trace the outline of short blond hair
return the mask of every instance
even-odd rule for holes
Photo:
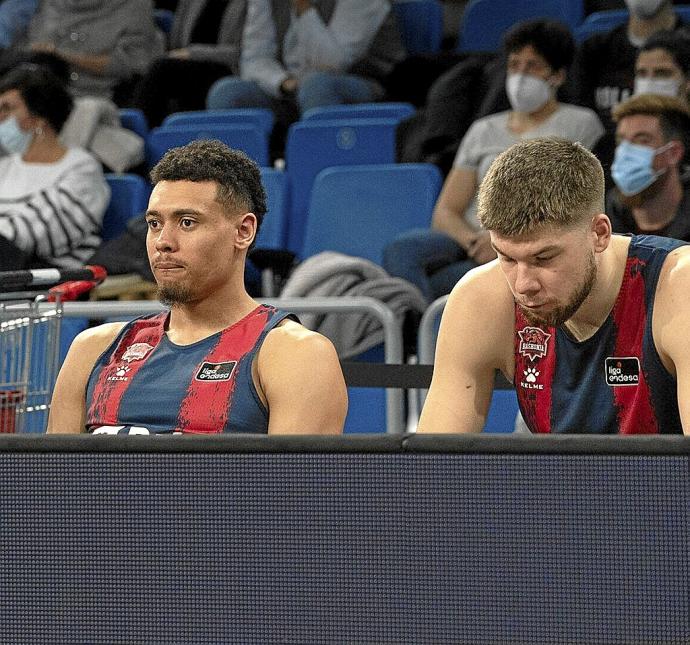
[[[605,190],[603,169],[597,158],[581,144],[557,138],[542,138],[520,142],[512,146],[497,157],[491,165],[479,188],[478,199],[478,218],[484,228],[506,236],[522,235],[542,226],[553,225],[560,227],[569,227],[589,216],[604,212],[604,198]]]
[[[612,110],[612,119],[616,124],[626,117],[640,115],[657,117],[662,132],[667,141],[672,140],[679,140],[686,146],[690,135],[690,110],[685,103],[676,97],[653,94],[638,94],[616,105]]]

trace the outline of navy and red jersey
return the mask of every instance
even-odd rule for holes
[[[139,318],[127,324],[107,350],[100,356],[88,380],[87,397],[86,430],[93,433],[126,434],[190,433],[204,434],[227,432],[268,433],[268,412],[258,396],[252,377],[252,362],[268,332],[290,314],[265,305],[259,305],[246,316],[228,328],[193,344],[182,346],[171,343],[165,332],[169,312]]]
[[[676,240],[654,236],[633,236],[630,243],[622,285],[611,313],[593,336],[581,342],[576,341],[562,328],[532,326],[516,306],[516,328],[514,342],[515,370],[514,381],[521,413],[528,427],[535,433],[580,433],[637,434],[682,433],[677,397],[676,380],[664,367],[657,352],[652,335],[652,316],[657,284],[662,266],[669,252],[684,243]]]

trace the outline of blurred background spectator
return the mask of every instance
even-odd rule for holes
[[[238,107],[265,107],[273,109],[276,114],[275,134],[282,139],[286,126],[309,108],[325,105],[376,101],[384,97],[382,80],[405,54],[389,0],[326,0],[316,3],[305,0],[248,0],[246,22],[242,37],[239,76],[223,78],[215,83],[208,94],[207,107],[218,109]]]
[[[612,175],[615,186],[608,191],[606,208],[615,232],[659,235],[690,241],[690,174],[683,162],[690,138],[690,113],[686,103],[675,97],[656,94],[639,94],[616,106],[613,112],[618,143],[612,167]]]
[[[3,58],[2,65],[5,70],[22,60],[26,60],[28,52],[39,52],[52,55],[65,61],[69,66],[69,88],[74,96],[93,96],[112,99],[121,104],[129,103],[133,81],[147,71],[154,58],[163,52],[164,44],[163,34],[155,27],[151,0],[112,0],[105,2],[98,0],[42,0],[29,25],[26,37],[18,42]]]
[[[574,103],[595,109],[607,132],[595,150],[608,176],[615,145],[615,126],[612,120],[611,110],[620,102],[630,97],[634,91],[635,63],[638,51],[654,33],[666,30],[674,31],[687,28],[677,15],[670,0],[624,0],[629,12],[629,20],[607,32],[591,36],[580,46],[574,62],[567,89]]]
[[[673,32],[665,31],[659,32],[650,37],[641,48],[638,54],[635,65],[634,94],[657,94],[677,97],[687,105],[690,88],[690,34],[681,29]]]
[[[169,42],[169,50],[165,56],[157,59],[139,84],[134,103],[143,110],[150,127],[158,126],[166,115],[178,111],[204,109],[208,91],[213,82],[222,77],[239,72],[240,39],[247,8],[247,0],[180,0],[175,11]]]
[[[33,65],[20,65],[0,80],[0,145],[8,154],[0,158],[0,267],[4,270],[46,266],[72,267],[82,265],[99,245],[102,219],[109,200],[110,192],[99,163],[85,151],[77,148],[67,148],[60,142],[58,135],[72,108],[72,98],[61,81],[46,69]]]
[[[512,109],[476,120],[462,140],[452,169],[445,182],[433,213],[432,230],[413,230],[401,235],[386,248],[384,267],[392,275],[404,278],[418,286],[429,301],[448,293],[465,272],[496,257],[487,232],[480,230],[476,215],[475,199],[478,186],[495,157],[514,143],[526,138],[557,136],[581,143],[591,149],[603,133],[603,127],[593,110],[559,102],[556,95],[558,88],[565,82],[567,70],[573,60],[575,44],[567,27],[555,21],[528,21],[515,26],[506,35],[504,41],[507,75],[504,86]]]

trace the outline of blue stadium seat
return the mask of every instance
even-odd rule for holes
[[[520,21],[541,18],[547,18],[559,20],[572,29],[582,23],[584,12],[582,0],[535,0],[531,1],[505,0],[470,0],[464,10],[460,24],[457,47],[458,52],[479,51],[495,52],[499,49],[503,35],[511,26]]]
[[[286,245],[287,221],[289,202],[289,186],[286,173],[272,168],[263,167],[260,169],[262,182],[267,196],[267,212],[256,241],[256,248],[275,249],[284,249]]]
[[[408,229],[430,226],[432,212],[442,185],[442,178],[438,169],[430,164],[378,164],[334,167],[321,171],[314,180],[306,225],[302,256],[305,258],[325,250],[332,250],[368,259],[382,265],[384,247],[400,233]]]
[[[580,43],[596,33],[606,32],[626,22],[629,15],[628,9],[613,9],[595,12],[586,16],[582,24],[576,27],[574,31],[574,35],[577,43]],[[673,9],[680,17],[685,22],[690,22],[690,5],[675,5]]]
[[[381,264],[384,246],[399,233],[410,228],[430,226],[432,212],[442,184],[441,174],[435,166],[428,164],[377,164],[371,165],[331,167],[320,172],[314,182],[306,226],[303,256],[308,257],[326,250],[336,251],[365,258]],[[349,408],[345,426],[346,433],[383,431],[386,426],[386,391],[382,388],[348,388]],[[370,362],[382,362],[384,358],[383,346],[379,345],[358,356],[355,360]]]
[[[288,249],[299,256],[301,252],[310,193],[314,179],[321,170],[334,166],[395,162],[395,133],[398,122],[394,119],[359,119],[352,121],[315,119],[293,123],[288,132],[285,161],[290,183],[291,203],[288,230]]]
[[[207,124],[229,125],[234,124],[246,124],[256,126],[270,135],[274,124],[274,111],[264,108],[238,108],[238,109],[186,111],[173,113],[167,116],[162,123],[163,126],[176,125],[193,125],[197,127],[203,127]]]
[[[167,9],[158,8],[154,10],[154,19],[157,27],[166,35],[170,34],[174,18],[174,11]]]
[[[119,111],[119,115],[122,126],[123,127],[136,133],[144,139],[148,138],[149,128],[145,115],[140,109],[132,108],[121,108]]]
[[[396,16],[403,43],[407,51],[410,55],[429,53],[436,53],[440,52],[443,33],[443,8],[440,0],[395,0],[391,5]]]
[[[322,106],[309,109],[302,116],[302,120],[320,119],[325,120],[341,120],[365,118],[391,118],[399,121],[409,117],[415,113],[415,109],[412,104],[404,102],[383,102],[377,103],[342,104],[329,106]]]
[[[194,140],[203,139],[218,139],[232,148],[241,150],[261,166],[267,166],[269,161],[268,138],[266,132],[255,126],[246,124],[221,125],[213,123],[208,123],[201,125],[178,125],[162,126],[151,130],[147,139],[146,152],[146,158],[149,169],[157,163],[166,151],[171,148],[184,145]]]
[[[151,190],[150,185],[139,175],[124,173],[125,174],[106,173],[105,177],[111,190],[111,196],[109,205],[104,215],[102,237],[104,241],[113,239],[124,232],[128,221],[146,210]]]

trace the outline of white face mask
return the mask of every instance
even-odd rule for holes
[[[665,0],[625,0],[626,5],[631,14],[633,14],[640,18],[647,19],[656,15],[661,7]]]
[[[634,94],[652,94],[676,97],[680,95],[680,80],[673,78],[645,78],[635,77],[634,86]]]
[[[0,146],[8,153],[19,153],[21,156],[26,151],[33,137],[33,133],[29,131],[25,132],[20,128],[15,116],[10,116],[0,123]]]
[[[533,75],[525,74],[515,73],[507,75],[506,84],[506,90],[512,109],[517,112],[530,113],[534,112],[544,106],[552,97],[555,89],[546,81]]]

